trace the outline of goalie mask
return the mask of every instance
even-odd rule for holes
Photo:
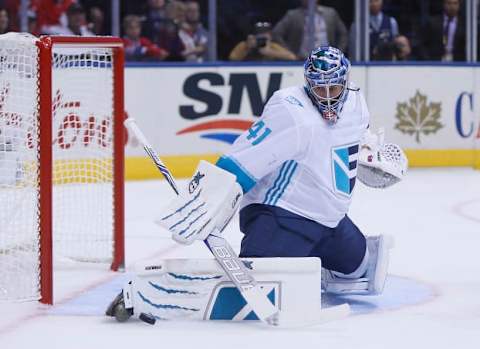
[[[350,63],[341,50],[329,46],[314,49],[306,60],[304,66],[304,75],[306,83],[305,90],[307,94],[319,111],[323,118],[332,124],[336,123],[339,115],[348,96],[348,90],[347,86],[350,67]]]

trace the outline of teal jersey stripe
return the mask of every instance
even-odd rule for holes
[[[288,165],[288,161],[286,162],[284,162],[281,167],[278,175],[273,184],[268,190],[266,193],[263,203],[266,204],[268,204],[269,200],[270,200],[273,193],[276,189],[275,189],[279,184],[286,171],[286,166]]]
[[[243,192],[246,193],[255,186],[256,182],[255,178],[239,163],[234,159],[227,156],[223,156],[217,161],[216,166],[217,166],[235,175],[239,184],[242,188]]]
[[[277,196],[275,197],[272,205],[275,205],[283,194],[285,190],[288,186],[296,170],[298,165],[297,163],[293,161],[292,164],[289,169],[286,180],[281,184],[283,184],[281,189]]]
[[[266,204],[273,205],[275,204],[275,198],[278,196],[286,182],[288,178],[288,175],[290,172],[295,163],[293,160],[292,160],[285,162],[286,166],[281,169],[281,173],[279,177],[279,181],[275,183],[275,184]]]
[[[272,204],[272,199],[275,194],[279,189],[281,185],[281,184],[285,178],[290,163],[291,162],[287,161],[283,163],[283,164],[276,179],[275,180],[273,185],[268,191],[266,195],[264,200],[264,204]]]

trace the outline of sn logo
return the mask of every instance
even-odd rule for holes
[[[206,72],[194,74],[188,77],[185,81],[183,87],[183,92],[185,96],[197,101],[205,103],[207,107],[198,112],[193,105],[180,105],[179,112],[183,118],[192,120],[208,116],[216,115],[221,112],[224,102],[222,96],[210,90],[203,88],[207,83],[211,86],[225,86],[226,82],[223,76],[217,73]],[[265,103],[281,85],[282,73],[271,73],[269,76],[267,89],[264,100],[262,97],[257,74],[253,73],[230,73],[228,83],[231,88],[228,103],[227,114],[239,114],[243,95],[246,91],[250,104],[254,116],[260,116]]]

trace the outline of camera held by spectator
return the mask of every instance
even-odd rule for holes
[[[411,49],[410,42],[407,37],[402,35],[398,35],[391,41],[387,41],[379,42],[374,48],[372,52],[372,59],[379,61],[406,61],[411,59]]]
[[[236,45],[229,55],[229,59],[238,61],[242,60],[247,61],[257,61],[280,60],[295,60],[296,56],[290,51],[279,44],[272,41],[271,24],[268,22],[259,22],[255,24],[255,28],[253,33],[247,36],[246,40],[241,42]]]
[[[270,36],[268,32],[266,33],[255,34],[255,48],[258,49],[265,47],[271,40],[271,34]]]
[[[402,35],[398,35],[394,40],[396,59],[399,61],[404,61],[411,60],[411,56],[412,50],[411,45],[409,40],[406,36]]]

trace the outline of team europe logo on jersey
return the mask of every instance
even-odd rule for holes
[[[359,145],[356,143],[354,144],[344,145],[332,148],[332,167],[334,187],[336,192],[341,194],[350,196],[355,185]]]

